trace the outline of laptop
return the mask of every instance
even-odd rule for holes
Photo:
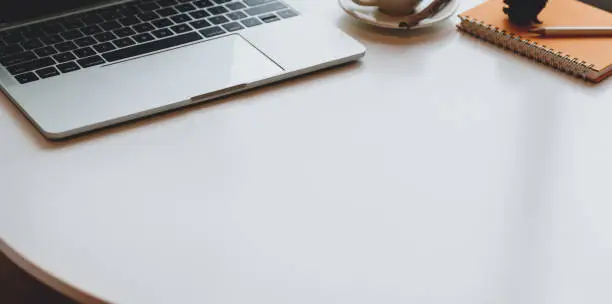
[[[307,15],[298,9],[299,3],[307,0],[96,0],[0,0],[0,86],[5,94],[41,133],[49,140],[65,139],[88,132],[232,94],[318,70],[357,60],[366,54],[364,46],[324,20]]]

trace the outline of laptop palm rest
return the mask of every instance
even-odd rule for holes
[[[12,91],[14,100],[22,100],[18,105],[27,110],[31,118],[42,131],[51,135],[62,135],[76,131],[119,122],[140,116],[146,116],[185,105],[219,97],[248,87],[249,83],[275,76],[284,72],[281,67],[240,35],[235,34],[111,64],[81,73],[66,74],[62,77],[34,83],[34,87],[17,87]],[[45,103],[30,95],[34,92],[45,92]],[[69,89],[58,89],[60,82],[72,84]]]

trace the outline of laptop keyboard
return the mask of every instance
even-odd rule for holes
[[[297,12],[284,3],[276,0],[140,0],[74,15],[0,32],[0,63],[19,83],[23,84],[142,55],[206,39],[236,31],[297,16]]]

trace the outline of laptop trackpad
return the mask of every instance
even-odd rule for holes
[[[129,109],[126,111],[144,110],[152,106],[151,102],[170,103],[188,99],[197,100],[203,99],[218,92],[226,92],[232,88],[246,85],[252,82],[275,76],[283,72],[282,68],[237,33],[227,36],[198,43],[146,56],[110,66],[120,68],[112,73],[122,74],[123,83],[130,83],[130,90],[138,92],[143,102],[142,109]],[[125,96],[116,96],[117,99],[125,99]],[[140,79],[135,83],[129,79]],[[135,84],[140,88],[134,89]],[[117,92],[122,90],[113,90]]]
[[[225,92],[235,87],[243,86],[251,82],[260,80],[277,74],[283,71],[278,65],[241,36],[236,33],[228,36],[206,41],[178,51],[173,55],[180,56],[180,61],[192,63],[184,68],[184,74],[193,76],[196,81],[183,79],[182,81],[192,82],[194,88],[201,88],[190,98],[195,99],[203,99],[220,91]]]

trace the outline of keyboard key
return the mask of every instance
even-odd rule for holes
[[[210,28],[204,29],[200,31],[201,34],[208,38],[220,35],[225,33],[225,31],[220,27],[216,26]]]
[[[279,16],[286,19],[287,18],[289,18],[297,16],[298,14],[292,10],[285,10],[277,13]]]
[[[114,34],[119,37],[127,37],[136,34],[136,32],[131,28],[128,27],[119,29],[113,31]]]
[[[19,33],[14,33],[6,35],[3,39],[4,41],[9,44],[18,43],[23,41],[26,39]]]
[[[0,47],[0,57],[15,54],[24,51],[24,49],[18,44],[13,44],[4,47]]]
[[[216,25],[229,22],[229,21],[230,20],[223,16],[216,16],[208,19],[210,22]]]
[[[241,23],[248,27],[252,27],[263,24],[262,23],[262,22],[257,19],[258,18],[253,17],[253,18],[246,19],[241,21]]]
[[[89,47],[85,47],[85,48],[78,49],[73,52],[80,58],[84,58],[90,56],[95,55],[96,53],[93,49]]]
[[[178,11],[170,7],[168,7],[166,8],[160,9],[156,11],[157,14],[163,17],[166,17],[171,16],[179,13],[178,12]]]
[[[6,43],[10,44],[22,42],[26,40],[28,40],[20,34],[23,30],[23,28],[18,28],[4,31],[0,31],[1,36],[0,38],[4,40]]]
[[[154,20],[159,18],[159,16],[154,12],[147,12],[136,15],[141,19],[139,20],[145,21],[149,21]]]
[[[81,27],[84,27],[85,25],[83,22],[78,19],[74,18],[70,18],[60,21],[64,28],[68,30],[72,30],[77,29]]]
[[[192,3],[199,8],[202,8],[211,7],[215,5],[209,0],[198,0],[200,1],[196,1]]]
[[[209,12],[214,15],[220,15],[229,12],[229,10],[222,6],[215,6],[217,7],[212,7],[208,9]]]
[[[106,33],[101,33],[94,36],[96,40],[97,40],[100,42],[105,42],[110,41],[116,39],[116,36],[113,34],[109,32],[104,32]]]
[[[145,12],[149,12],[160,8],[160,7],[157,3],[153,2],[146,2],[138,5],[138,7],[141,11]]]
[[[36,71],[36,74],[41,78],[48,78],[59,75],[60,74],[58,70],[54,67],[45,67],[47,68],[40,69]]]
[[[0,31],[0,39],[6,39],[6,38],[11,36],[16,37],[20,36],[20,29],[15,29],[11,30],[8,30]]]
[[[51,45],[62,42],[65,40],[59,35],[49,35],[51,36],[44,37],[40,39],[43,44],[47,45]]]
[[[97,56],[93,56],[86,58],[78,60],[77,59],[77,63],[83,68],[86,68],[98,65],[105,63],[104,59],[102,59],[102,57],[95,55]]]
[[[248,14],[252,16],[271,12],[287,8],[285,4],[278,2],[271,2],[271,3],[264,5],[247,9],[244,11]]]
[[[110,8],[103,11],[99,12],[99,15],[106,21],[112,21],[118,19],[122,17],[123,16],[116,11],[111,8]]]
[[[20,28],[15,28],[7,30],[2,31],[1,37],[4,38],[8,37],[8,36],[17,34],[21,33],[24,29],[26,27],[18,27]]]
[[[178,2],[175,0],[158,0],[157,3],[159,5],[162,7],[166,7],[175,5]]]
[[[63,73],[67,73],[79,70],[80,68],[76,63],[72,62],[66,62],[68,63],[64,63],[57,65],[57,68]]]
[[[175,6],[176,9],[180,12],[187,12],[191,11],[196,10],[196,7],[191,4],[187,3],[185,4],[183,4]]]
[[[73,50],[78,48],[76,44],[74,42],[70,41],[61,43],[55,45],[55,48],[60,52],[65,52]]]
[[[15,39],[20,40],[18,39],[23,38],[20,33],[24,29],[22,28],[15,28],[8,30],[0,31],[0,39],[5,39],[5,40],[9,37],[14,37],[13,40]]]
[[[53,56],[53,57],[56,61],[60,63],[75,60],[76,58],[76,56],[69,52],[65,52],[67,53],[63,53],[56,55]]]
[[[21,27],[23,28],[15,28],[7,30],[2,31],[1,34],[1,38],[5,39],[7,37],[13,35],[20,34],[20,32],[25,28]]]
[[[201,40],[201,36],[194,32],[187,33],[142,44],[137,45],[122,49],[113,51],[102,55],[108,62],[112,62],[145,54],[177,46],[196,41]]]
[[[269,14],[271,15],[260,16],[260,18],[263,22],[267,23],[276,22],[274,21],[279,21],[280,19],[279,17],[273,14]]]
[[[228,23],[221,26],[226,30],[230,32],[237,31],[245,28],[237,22],[230,22],[232,23]]]
[[[95,25],[92,25],[94,26],[90,26],[82,28],[81,31],[86,35],[92,35],[97,34],[102,32],[102,30],[99,26]]]
[[[171,19],[173,21],[177,24],[184,23],[192,20],[192,18],[185,14],[179,14],[181,15],[172,16]]]
[[[110,21],[102,24],[101,25],[101,26],[104,30],[109,31],[110,31],[124,27],[122,25],[115,21]]]
[[[204,10],[200,10],[198,11],[192,12],[191,11],[190,16],[195,19],[201,19],[210,16],[210,15],[211,14]]]
[[[57,53],[59,52],[52,47],[52,46],[48,46],[46,47],[40,48],[33,51],[40,57],[44,57],[52,55]]]
[[[244,0],[245,3],[250,6],[255,6],[271,2],[273,2],[276,0]]]
[[[45,35],[43,31],[40,29],[36,27],[27,27],[22,33],[23,36],[27,39],[33,39],[41,37]]]
[[[71,30],[73,31],[69,31],[61,33],[61,36],[66,40],[73,40],[85,36],[78,30]]]
[[[152,32],[153,35],[158,38],[163,38],[168,37],[173,35],[173,32],[168,29],[160,29]],[[185,26],[183,25],[178,25],[181,26]]]
[[[27,50],[43,47],[43,43],[39,40],[37,39],[33,39],[21,43],[22,47]]]
[[[181,24],[171,27],[171,28],[174,32],[178,34],[190,31],[193,29],[188,25],[186,24]]]
[[[118,47],[119,48],[121,48],[129,46],[136,44],[135,43],[131,38],[127,37],[125,38],[118,39],[113,41],[114,45]]]
[[[81,47],[90,46],[96,44],[97,42],[94,38],[90,37],[84,37],[74,40],[74,41],[77,45]]]
[[[147,33],[143,33],[145,34],[140,34],[133,36],[133,39],[138,42],[141,43],[147,42],[155,39],[153,36]]]
[[[165,28],[170,26],[173,25],[173,22],[166,18],[162,19],[155,20],[151,22],[155,27],[160,28]]]
[[[239,12],[234,12],[227,14],[227,18],[228,17],[233,20],[238,20],[243,19],[248,17],[245,13],[238,11]]]
[[[117,10],[118,13],[126,17],[127,18],[132,18],[137,14],[141,12],[137,6],[134,2],[130,2],[119,6]],[[140,22],[141,21],[136,21],[136,23]],[[119,21],[122,23],[124,22]]]
[[[246,7],[247,6],[240,2],[235,2],[225,5],[231,10],[238,10],[246,8]]]
[[[44,32],[50,35],[59,33],[65,31],[64,27],[59,23],[53,22],[47,22],[42,25],[41,28]]]
[[[109,42],[105,42],[94,46],[93,47],[97,52],[102,53],[110,51],[116,49],[116,48],[113,44]]]
[[[213,2],[215,2],[217,4],[222,4],[227,3],[233,1],[231,0],[213,0]]]
[[[7,68],[9,72],[13,75],[21,74],[27,72],[53,65],[56,63],[51,57],[45,57],[47,58],[38,59],[31,61],[11,66]]]
[[[38,57],[34,53],[30,51],[25,51],[27,52],[18,53],[16,54],[3,57],[0,57],[0,64],[4,65],[5,66],[9,66],[21,63],[26,62],[37,59]]]
[[[149,23],[142,23],[132,27],[139,33],[143,33],[154,30],[155,28],[154,26]]]
[[[207,27],[212,25],[207,21],[205,20],[196,20],[198,21],[191,22],[190,25],[196,29],[199,29]]]
[[[98,24],[104,22],[104,19],[97,14],[92,12],[93,13],[86,13],[84,17],[82,19],[86,25],[93,25]]]
[[[140,20],[137,18],[133,16],[129,16],[121,19],[118,21],[124,26],[129,26],[140,23]]]
[[[22,74],[15,76],[15,78],[19,83],[23,84],[39,80],[38,76],[35,74],[31,72],[27,72],[29,73]]]

